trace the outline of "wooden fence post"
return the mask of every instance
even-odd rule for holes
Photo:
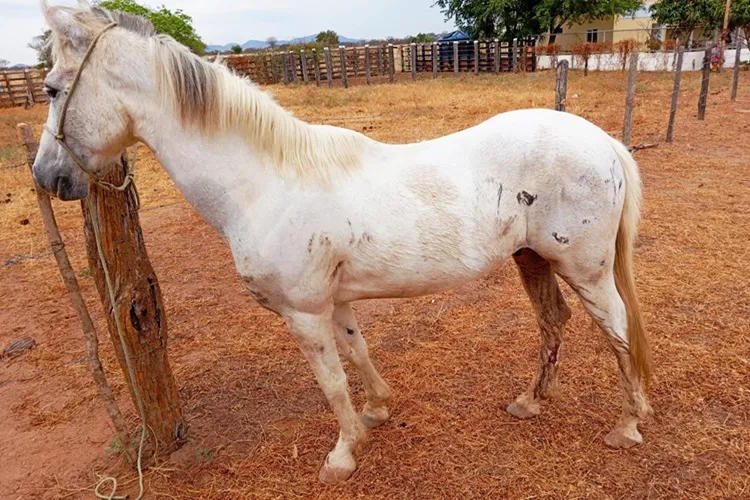
[[[383,76],[384,72],[383,61],[383,50],[382,46],[378,45],[377,54],[377,56],[378,76]]]
[[[518,39],[514,37],[513,41],[512,50],[512,71],[517,73],[518,69]]]
[[[133,187],[122,191],[110,191],[92,184],[89,197],[94,201],[98,214],[89,212],[86,200],[81,203],[84,217],[84,231],[88,261],[102,302],[105,306],[110,334],[118,361],[123,372],[127,372],[125,357],[115,320],[116,314],[122,327],[123,340],[129,351],[135,377],[134,386],[126,376],[131,395],[136,403],[136,392],[141,395],[147,428],[154,437],[150,442],[158,443],[160,453],[169,453],[179,447],[186,438],[187,428],[183,418],[178,392],[167,357],[167,324],[160,286],[148,257],[139,221],[137,196]],[[101,235],[101,249],[115,287],[116,304],[114,310],[110,307],[110,297],[98,252],[92,222],[93,216],[97,219]],[[127,158],[124,152],[121,160],[103,180],[121,186],[127,173]]]
[[[281,55],[282,63],[283,83],[288,86],[289,81],[290,81],[288,73],[288,61],[286,56],[286,52],[283,51],[279,54]]]
[[[440,53],[439,44],[435,41],[432,46],[432,59],[433,79],[438,79],[438,74],[440,63]]]
[[[309,81],[308,75],[307,60],[305,49],[301,49],[300,54],[300,63],[302,72],[302,76],[304,83],[308,83]]]
[[[479,72],[479,64],[480,66],[479,57],[479,41],[475,39],[474,44],[474,72],[475,76],[478,76]]]
[[[732,88],[731,93],[731,100],[732,102],[736,101],[737,97],[739,80],[740,72],[742,45],[743,46],[741,27],[737,27],[735,34],[736,46],[736,51],[734,67]]]
[[[27,107],[33,107],[36,101],[34,92],[33,88],[33,84],[31,80],[30,74],[27,68],[24,72],[27,90]]]
[[[320,87],[321,79],[320,70],[320,66],[319,57],[316,49],[314,47],[312,50],[312,54],[314,69],[314,74],[316,86]]]
[[[392,84],[395,79],[395,64],[394,53],[395,53],[393,44],[388,43],[389,59],[389,79]]]
[[[289,53],[290,62],[289,66],[291,74],[291,78],[293,83],[296,84],[298,83],[297,73],[296,69],[295,60],[295,54],[292,50]]]
[[[712,44],[708,43],[704,55],[702,77],[702,81],[698,107],[698,120],[705,120],[705,115],[708,97],[710,73],[711,69],[711,60]]]
[[[4,77],[6,90],[7,90],[11,106],[15,106],[15,101],[10,84],[7,71],[3,73]]]
[[[371,85],[371,68],[370,49],[369,45],[365,45],[365,63],[366,81],[367,85]]]
[[[332,87],[333,76],[332,59],[329,47],[324,47],[324,56],[326,68],[326,74],[328,86],[329,88]]]
[[[494,69],[495,73],[500,73],[501,48],[499,39],[494,39]]]
[[[639,54],[637,50],[631,53],[630,60],[627,91],[626,95],[625,114],[623,128],[623,144],[629,147],[632,133],[633,112],[635,101],[636,85],[637,67]]]
[[[56,222],[49,195],[35,184],[35,190],[44,228],[48,236],[51,248],[59,268],[62,278],[77,314],[83,330],[86,349],[87,361],[98,391],[107,412],[112,422],[125,455],[131,465],[136,465],[136,453],[129,436],[128,428],[109,385],[102,367],[98,347],[98,336],[84,299],[81,293],[77,279],[70,262]],[[26,148],[28,165],[30,170],[35,161],[38,148],[38,144],[34,139],[30,126],[21,122],[17,127],[18,136]]]
[[[341,68],[342,84],[343,88],[348,88],[348,80],[346,60],[346,51],[345,46],[341,45],[339,48]]]
[[[459,42],[454,40],[453,45],[453,55],[454,71],[454,75],[457,77],[460,71],[459,48]]]
[[[413,81],[416,81],[417,77],[417,46],[415,42],[410,45],[410,59],[412,78]]]
[[[566,110],[567,87],[569,64],[567,60],[563,60],[558,63],[557,69],[556,88],[556,95],[555,110],[565,112]]]
[[[674,128],[678,106],[680,86],[681,82],[681,76],[684,54],[684,48],[680,46],[675,65],[675,72],[673,90],[670,113],[669,122],[666,139],[666,142],[672,142],[673,138]]]

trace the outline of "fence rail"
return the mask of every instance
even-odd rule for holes
[[[27,106],[37,103],[46,103],[48,100],[43,88],[43,84],[46,74],[46,70],[35,70],[27,69],[25,70],[18,70],[0,71],[0,107]]]

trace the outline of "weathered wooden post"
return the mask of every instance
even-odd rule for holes
[[[741,28],[737,27],[735,34],[736,45],[735,64],[734,62],[733,80],[731,94],[731,100],[732,102],[736,101],[738,90],[739,78],[740,74],[741,56],[743,41],[742,43]]]
[[[517,73],[518,69],[518,39],[514,37],[513,41],[512,50],[512,71]]]
[[[367,85],[371,85],[371,68],[370,49],[369,45],[365,45],[364,52],[365,50],[365,63],[366,81]]]
[[[286,56],[286,52],[282,51],[280,54],[281,56],[282,62],[283,84],[288,85],[290,80],[288,72],[288,61]]]
[[[290,60],[289,65],[289,69],[291,74],[291,78],[292,82],[296,85],[298,82],[297,74],[297,70],[295,62],[295,55],[294,51],[290,51],[289,54],[289,58]]]
[[[377,51],[377,60],[378,72],[378,76],[383,76],[384,72],[383,61],[383,50],[382,46],[379,45]]]
[[[629,147],[632,133],[633,111],[635,103],[637,69],[639,53],[636,50],[631,53],[630,58],[628,81],[623,129],[623,144]]]
[[[677,59],[675,66],[675,70],[673,90],[670,113],[669,122],[666,139],[666,142],[672,142],[673,140],[674,128],[675,124],[679,98],[679,94],[681,82],[681,76],[684,54],[684,48],[680,47],[678,52]]]
[[[324,47],[324,56],[326,68],[326,74],[328,86],[329,88],[332,87],[333,77],[332,57],[330,51],[330,47]]]
[[[353,56],[352,60],[353,64],[353,69],[354,77],[357,77],[359,74],[359,55],[358,48],[356,45],[352,47],[352,52]]]
[[[388,43],[389,59],[389,79],[392,84],[395,79],[395,64],[394,53],[395,53],[393,44]]]
[[[312,50],[312,55],[314,70],[314,75],[317,88],[320,87],[321,80],[320,69],[320,63],[318,54],[316,49],[314,47]]]
[[[432,46],[432,61],[433,79],[438,79],[438,74],[440,63],[440,53],[439,46],[438,42],[434,42]]]
[[[304,83],[308,83],[309,81],[308,75],[307,60],[306,53],[305,49],[301,49],[300,54],[300,64],[301,68],[302,76]]]
[[[711,54],[713,46],[709,43],[704,53],[702,77],[702,81],[698,107],[698,120],[704,120],[706,111],[709,88],[709,83],[711,67]]]
[[[479,60],[479,41],[475,39],[473,47],[474,48],[473,52],[474,56],[474,72],[475,76],[478,76],[479,72],[480,61]]]
[[[344,88],[348,88],[347,68],[346,59],[346,50],[344,45],[339,46],[340,60],[341,67],[342,85]]]
[[[501,48],[499,39],[494,39],[494,69],[495,73],[500,73],[501,52]]]
[[[410,55],[410,61],[412,78],[413,82],[417,80],[417,47],[416,43],[411,43],[409,47]]]
[[[138,408],[137,395],[141,397],[146,425],[159,447],[159,453],[168,453],[179,447],[187,438],[187,428],[183,417],[177,389],[167,357],[167,322],[160,287],[146,251],[138,214],[138,199],[133,186],[123,191],[107,191],[93,184],[89,195],[98,213],[91,213],[86,201],[81,202],[84,218],[84,230],[88,260],[102,302],[105,306],[110,334],[121,369],[126,373],[127,367],[123,343],[127,346],[135,378],[132,382],[126,377],[132,397]],[[111,309],[108,287],[98,252],[94,229],[94,219],[101,230],[101,250],[114,286],[115,308]],[[120,161],[104,179],[115,185],[121,185],[127,174],[127,159],[124,153]],[[122,330],[122,340],[117,327],[118,320]]]
[[[458,76],[460,70],[459,49],[459,42],[454,40],[453,45],[453,54],[454,72],[454,76]]]
[[[27,107],[33,107],[36,102],[36,97],[33,90],[33,85],[30,74],[27,68],[24,72],[25,79],[27,91]]]
[[[569,64],[567,60],[563,60],[558,63],[557,69],[556,88],[556,96],[555,109],[558,111],[566,112],[567,83],[568,79]]]
[[[77,279],[70,262],[56,222],[49,195],[35,184],[35,190],[44,228],[47,233],[54,256],[83,330],[86,349],[87,361],[98,391],[107,412],[113,424],[126,458],[131,465],[136,465],[136,452],[130,439],[127,425],[121,413],[107,380],[100,361],[98,346],[98,336],[84,299],[81,293]],[[27,124],[22,123],[17,126],[18,137],[25,146],[28,165],[30,170],[35,161],[38,148],[38,144],[34,139],[31,129]]]

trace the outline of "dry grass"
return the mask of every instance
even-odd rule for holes
[[[146,477],[149,494],[173,498],[457,498],[461,497],[738,498],[750,495],[750,302],[748,236],[750,229],[750,154],[742,140],[750,131],[750,102],[750,83],[744,73],[739,102],[729,104],[727,73],[714,78],[706,123],[695,120],[699,75],[686,73],[675,143],[637,153],[645,183],[645,215],[637,257],[638,284],[654,347],[656,377],[651,396],[656,415],[643,427],[646,444],[626,452],[607,450],[601,439],[618,416],[620,398],[614,356],[567,289],[575,316],[568,326],[560,393],[537,420],[517,422],[503,409],[527,384],[535,368],[538,337],[532,312],[511,264],[487,278],[453,292],[411,300],[367,302],[357,308],[373,357],[395,393],[392,422],[373,432],[352,481],[330,488],[317,483],[317,470],[336,438],[336,424],[307,366],[278,319],[254,305],[242,292],[225,245],[186,205],[150,155],[143,155],[137,179],[143,200],[142,219],[150,255],[165,294],[171,339],[170,354],[193,440]],[[0,365],[0,398],[11,403],[0,405],[0,446],[19,458],[0,469],[3,496],[84,497],[98,475],[113,470],[132,485],[133,474],[105,451],[113,436],[85,366],[81,334],[51,257],[0,268],[0,346],[17,337],[33,336],[39,344],[30,354]],[[279,101],[304,119],[353,128],[388,143],[427,139],[471,126],[503,110],[554,105],[552,75],[542,73],[455,79],[344,89],[272,88]],[[0,169],[0,196],[10,192],[11,203],[0,204],[0,259],[47,250],[26,170]],[[619,73],[571,74],[568,108],[618,136],[623,113],[625,76]],[[671,88],[669,75],[640,75],[633,142],[663,142]],[[19,161],[13,125],[20,120],[32,122],[38,134],[45,109],[0,111],[0,168]],[[77,204],[54,204],[75,266],[85,267]],[[109,344],[102,342],[104,362],[124,407],[127,396]],[[81,281],[102,332],[104,325],[90,278]],[[351,376],[354,399],[361,406],[364,395],[355,374]]]

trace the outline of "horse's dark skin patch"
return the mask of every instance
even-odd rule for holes
[[[521,191],[517,196],[517,200],[520,205],[522,203],[528,205],[526,206],[531,206],[537,198],[538,196],[536,195],[532,195],[525,191]]]
[[[568,245],[569,243],[569,238],[568,238],[564,236],[558,235],[558,233],[552,233],[552,235],[558,243],[562,244],[563,245]]]
[[[354,330],[350,328],[346,328],[346,331],[348,335],[353,335],[355,334],[355,330]]]
[[[311,253],[314,240],[316,235],[314,234],[312,234],[309,240],[307,248],[308,253]]]
[[[588,219],[584,219],[582,222],[583,225],[587,225],[590,224],[590,220]]]
[[[500,208],[503,191],[503,187],[502,184],[500,184],[498,189],[498,193],[497,198],[498,196],[497,205],[497,210],[498,216],[500,213]]]
[[[607,262],[603,260],[600,262],[600,266],[603,267],[604,267],[606,263]]]

